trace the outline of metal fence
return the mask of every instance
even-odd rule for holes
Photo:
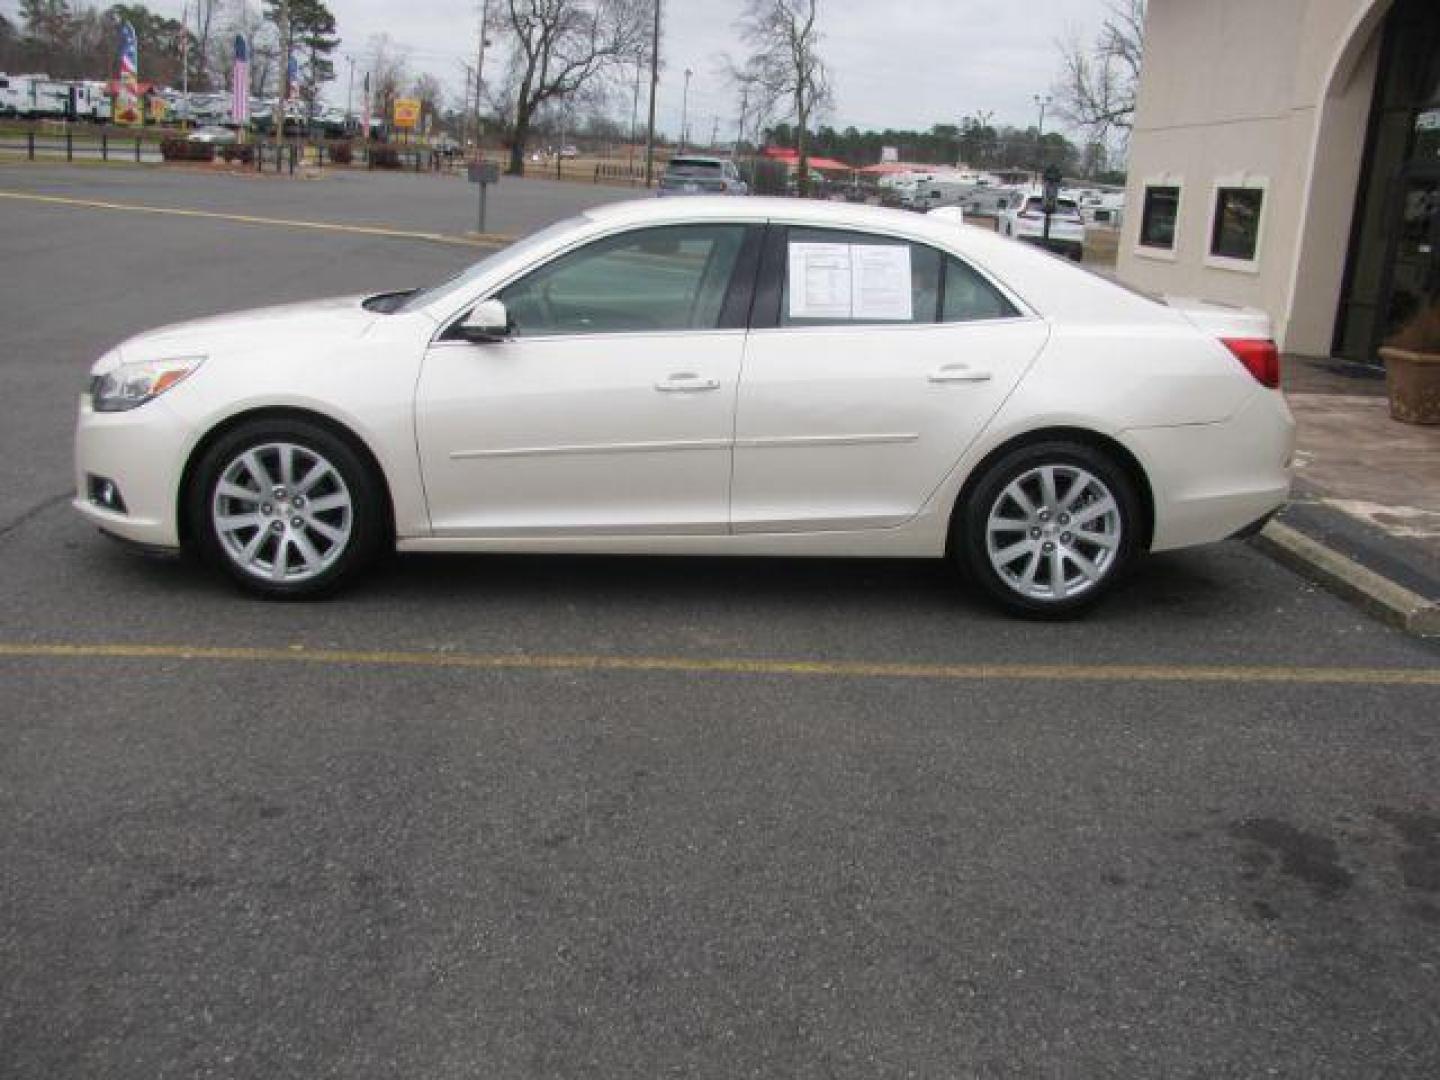
[[[63,132],[52,135],[30,131],[9,136],[0,136],[0,152],[23,156],[27,160],[110,161],[157,162],[161,160],[159,144],[142,136],[118,136],[102,129],[98,134],[78,137],[68,128]]]

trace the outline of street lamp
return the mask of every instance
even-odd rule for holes
[[[1039,118],[1037,132],[1037,178],[1044,165],[1044,151],[1043,144],[1045,109],[1052,103],[1053,97],[1048,94],[1044,95],[1036,94],[1032,97],[1039,110]]]
[[[692,69],[686,68],[684,72],[685,81],[682,102],[682,119],[679,149],[681,153],[685,152],[688,135],[688,89],[693,73]]]
[[[346,117],[346,126],[347,134],[350,133],[352,118],[354,71],[355,61],[353,55],[343,54],[348,66],[348,71]]]

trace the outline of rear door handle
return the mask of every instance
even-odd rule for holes
[[[719,389],[721,384],[718,380],[702,378],[694,373],[676,373],[655,384],[655,389],[662,392],[685,392],[708,391]]]
[[[978,382],[987,381],[992,378],[991,372],[987,370],[971,368],[963,364],[952,364],[943,366],[930,372],[927,379],[933,383],[968,382]]]

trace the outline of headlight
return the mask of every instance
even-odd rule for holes
[[[183,380],[201,365],[204,358],[197,356],[171,359],[123,363],[104,373],[92,376],[91,387],[92,408],[100,412],[115,412],[133,409],[160,395]]]

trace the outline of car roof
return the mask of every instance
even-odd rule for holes
[[[715,156],[685,154],[687,155],[677,155],[668,161],[670,165],[685,163],[708,164],[723,164],[731,159]]]

